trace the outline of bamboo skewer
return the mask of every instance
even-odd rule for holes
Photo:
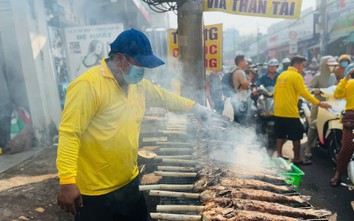
[[[164,171],[183,171],[187,172],[191,171],[195,171],[195,168],[193,167],[186,167],[170,166],[157,166],[157,170]]]
[[[203,211],[205,207],[204,206],[186,205],[157,205],[156,207],[156,211],[159,212],[163,212],[180,211],[188,211],[201,212]]]
[[[183,221],[201,221],[202,217],[201,215],[188,215],[176,214],[158,213],[150,213],[151,218],[154,219],[170,220]]]
[[[165,163],[173,163],[184,164],[195,165],[196,163],[196,162],[192,160],[176,159],[162,159],[162,162]]]
[[[165,135],[167,134],[182,135],[189,135],[184,131],[180,131],[174,130],[176,131],[168,130],[159,130],[157,131]]]
[[[175,159],[192,159],[192,155],[177,155],[169,156],[165,156],[161,155],[163,156],[156,156],[155,159],[167,159],[169,158],[172,159],[170,158]]]
[[[167,148],[163,147],[165,148],[160,147],[159,149],[158,147],[158,151],[161,152],[192,152],[193,150],[193,148]]]
[[[159,176],[172,177],[193,177],[193,178],[197,177],[197,173],[193,172],[169,172],[159,171],[155,171],[154,174]]]
[[[187,185],[178,184],[180,185],[170,184],[157,184],[153,185],[140,185],[139,187],[139,191],[157,190],[190,190],[194,188],[194,185],[190,185],[186,184]]]
[[[179,142],[171,142],[165,141],[167,142],[156,142],[157,145],[166,145],[181,146],[189,146],[189,147],[193,145],[191,143]]]
[[[181,147],[173,148],[169,147],[153,146],[143,146],[142,149],[145,150],[151,151],[166,152],[189,152],[189,153],[193,151],[193,148],[187,148]]]
[[[151,190],[149,193],[149,195],[154,196],[171,197],[184,198],[195,199],[199,199],[201,195],[197,193],[191,193],[181,192],[165,191],[155,190]]]

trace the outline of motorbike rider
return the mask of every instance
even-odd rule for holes
[[[337,82],[334,74],[332,73],[334,68],[338,64],[333,56],[327,56],[321,57],[320,66],[320,71],[312,79],[308,85],[309,88],[326,88],[335,85]],[[318,105],[313,105],[311,109],[311,121],[307,136],[308,138],[307,145],[305,149],[305,158],[312,158],[312,148],[315,147],[318,136],[316,124],[317,123]],[[320,96],[320,92],[316,90],[315,92],[315,96],[318,100],[323,101],[326,99]]]
[[[340,151],[338,157],[335,175],[330,181],[330,185],[334,187],[338,186],[341,182],[341,174],[346,170],[349,163],[352,157],[354,150],[353,139],[354,141],[354,133],[353,135],[354,128],[349,128],[343,125],[342,142],[342,146]],[[340,82],[337,87],[334,93],[334,97],[338,99],[342,98],[346,98],[346,104],[345,111],[347,115],[349,112],[354,113],[354,79],[353,81],[354,75],[354,64],[349,64],[345,70],[344,77]],[[354,114],[349,115],[354,117]],[[349,118],[353,121],[354,119]]]
[[[288,57],[284,57],[286,58],[283,58],[282,63],[282,68],[277,71],[280,73],[281,73],[287,70],[290,65],[290,59]]]
[[[343,78],[345,69],[350,63],[351,61],[350,55],[346,54],[344,54],[340,56],[338,60],[339,66],[335,68],[334,72],[337,80],[338,82]]]
[[[279,76],[279,72],[278,74],[277,69],[279,67],[279,63],[277,59],[273,58],[274,59],[269,60],[268,65],[268,73],[259,78],[260,79],[256,82],[256,86],[258,87],[261,85],[263,85],[265,87],[270,87],[268,86],[274,87],[278,76]]]
[[[268,133],[265,131],[273,131],[273,126],[271,130],[267,130],[266,128],[270,120],[273,122],[273,110],[267,108],[273,106],[266,106],[273,103],[272,98],[266,98],[267,100],[261,98],[258,88],[262,85],[266,91],[272,94],[279,74],[276,69],[279,67],[279,63],[277,59],[274,58],[269,60],[267,64],[268,72],[261,77],[256,83],[256,87],[252,88],[252,97],[257,108],[258,113],[259,117],[256,125],[256,129],[257,133],[260,132],[267,135],[267,143],[268,147],[273,148],[275,143],[274,132]],[[269,101],[271,102],[266,102]]]
[[[277,73],[277,68],[279,67],[279,63],[277,59],[273,58],[274,59],[269,60],[267,64],[268,68],[268,72],[259,78],[257,82],[256,83],[256,88],[255,86],[252,90],[252,95],[255,96],[256,96],[257,92],[257,88],[261,86],[262,84],[265,88],[270,87],[274,87],[277,79],[279,75],[278,71]],[[274,91],[269,91],[272,92]]]
[[[245,69],[245,71],[247,79],[252,79],[248,82],[250,82],[250,87],[254,86],[256,81],[258,80],[258,71],[257,64],[253,64],[253,62],[251,58],[247,58],[248,68]]]

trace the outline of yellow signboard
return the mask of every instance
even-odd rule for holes
[[[252,16],[263,17],[277,18],[292,19],[299,19],[300,17],[301,8],[302,0],[248,0],[203,0],[203,11],[218,11],[233,14]]]
[[[222,47],[223,37],[222,24],[216,24],[214,25],[209,25],[205,26],[204,32],[205,48],[205,68],[208,70],[213,71],[217,71],[222,70]]]
[[[178,70],[178,59],[179,55],[178,42],[177,30],[175,29],[169,29],[168,32],[168,60],[169,68],[173,70]]]
[[[213,70],[217,71],[222,69],[222,45],[223,35],[222,24],[216,24],[214,25],[209,25],[205,26],[204,30],[205,50],[205,66],[207,70]],[[173,70],[178,70],[178,59],[179,55],[178,46],[178,35],[176,29],[169,29],[168,31],[169,49],[169,53],[168,51],[169,57],[168,61],[169,65],[169,68]]]

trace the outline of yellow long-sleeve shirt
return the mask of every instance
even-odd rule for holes
[[[338,99],[345,98],[346,100],[346,105],[345,110],[354,110],[354,80],[352,79],[348,81],[345,77],[344,79],[341,79],[335,90],[334,95],[334,97]]]
[[[57,160],[58,175],[60,179],[60,184],[76,184],[83,195],[98,195],[105,194],[120,188],[128,183],[138,175],[137,160],[138,143],[141,123],[145,110],[145,103],[158,107],[163,107],[171,111],[190,111],[195,102],[189,99],[183,98],[156,86],[144,79],[138,85],[129,85],[127,96],[123,91],[113,76],[104,60],[102,60],[101,65],[92,68],[71,83],[68,87],[65,104],[59,129],[59,142]]]
[[[288,70],[279,75],[275,86],[274,93],[274,115],[280,117],[295,118],[299,118],[298,103],[300,96],[301,96],[305,99],[313,104],[318,105],[319,101],[314,97],[310,93],[306,88],[303,78],[296,68],[292,67],[289,67]]]

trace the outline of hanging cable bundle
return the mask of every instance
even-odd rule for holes
[[[176,15],[177,13],[177,0],[142,0],[146,3],[147,3],[152,10],[158,13],[164,13],[169,11],[173,11]]]

